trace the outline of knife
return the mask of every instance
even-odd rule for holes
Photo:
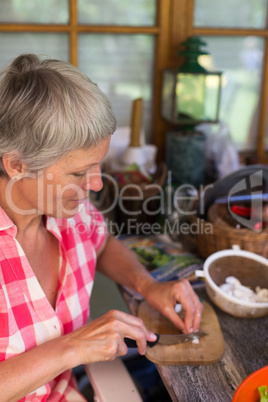
[[[157,338],[155,341],[147,341],[147,346],[152,347],[156,345],[156,344],[165,345],[171,345],[190,341],[191,340],[198,339],[207,335],[209,335],[205,332],[203,331],[199,331],[197,332],[186,334],[156,334]],[[128,347],[133,348],[137,347],[136,341],[129,338],[124,338],[124,341]]]

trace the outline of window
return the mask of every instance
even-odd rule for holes
[[[129,125],[132,100],[139,97],[144,99],[143,124],[147,140],[154,142],[158,146],[160,158],[164,158],[165,136],[167,131],[174,128],[164,121],[160,114],[161,106],[161,89],[163,69],[176,66],[181,62],[177,55],[181,42],[191,35],[201,36],[207,44],[207,49],[211,54],[211,58],[204,61],[210,66],[223,71],[223,87],[220,114],[221,119],[228,123],[233,140],[240,151],[247,152],[257,150],[260,162],[266,157],[265,150],[268,146],[267,102],[268,94],[268,53],[267,0],[155,0],[0,0],[0,67],[4,66],[14,57],[23,52],[33,52],[67,60],[78,67],[97,83],[110,99],[118,121],[119,126]]]
[[[94,0],[0,0],[0,68],[4,67],[11,59],[21,53],[31,52],[50,56],[68,61],[77,66],[93,80],[110,98],[119,126],[125,126],[130,124],[132,100],[139,97],[144,99],[144,108],[143,123],[147,139],[150,140],[152,123],[151,119],[152,115],[155,59],[157,52],[156,48],[160,31],[158,13],[161,8],[156,0]]]
[[[191,33],[202,37],[208,45],[208,49],[211,54],[210,64],[215,68],[223,71],[223,85],[220,115],[222,120],[228,123],[233,140],[240,151],[257,151],[260,161],[265,160],[265,149],[268,148],[267,113],[267,96],[268,86],[267,71],[268,67],[267,52],[267,39],[268,35],[267,18],[267,0],[227,0],[223,1],[219,0],[194,0],[193,5],[191,27]]]

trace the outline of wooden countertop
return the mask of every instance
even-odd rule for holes
[[[171,397],[172,401],[181,402],[231,402],[233,394],[241,382],[250,374],[260,368],[268,364],[268,316],[257,319],[245,319],[233,317],[223,312],[213,305],[209,299],[204,288],[194,289],[198,295],[212,305],[216,313],[223,333],[225,344],[225,350],[223,356],[219,362],[209,365],[179,366],[174,366],[156,365],[158,371]],[[133,300],[125,291],[122,291],[125,300],[132,314],[137,314],[137,301]]]

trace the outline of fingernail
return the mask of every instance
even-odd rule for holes
[[[155,341],[157,338],[156,334],[152,332],[149,333],[149,337],[150,339],[148,340],[152,341]]]
[[[193,327],[190,327],[189,332],[192,333],[193,333]]]

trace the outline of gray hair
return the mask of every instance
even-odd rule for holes
[[[0,74],[0,135],[0,177],[7,177],[1,158],[6,154],[18,155],[18,159],[28,167],[29,172],[36,172],[47,167],[69,152],[76,149],[86,149],[97,144],[111,135],[116,130],[116,120],[107,97],[90,79],[76,68],[67,62],[51,59],[41,59],[32,53],[19,56],[6,68]]]

